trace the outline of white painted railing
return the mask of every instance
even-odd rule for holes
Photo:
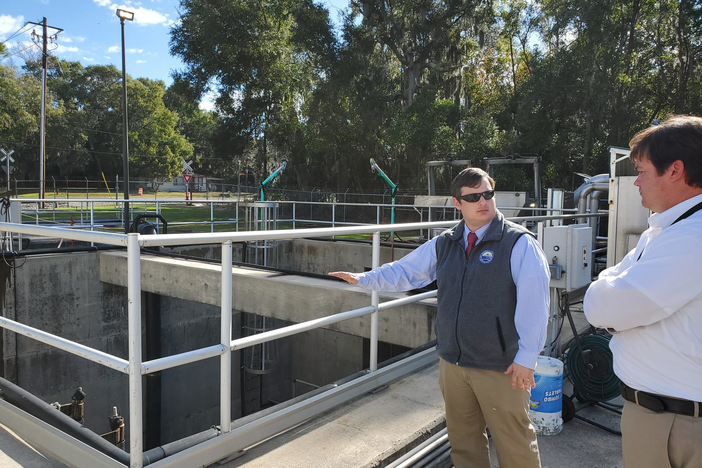
[[[380,233],[426,230],[452,227],[456,220],[439,222],[306,229],[212,233],[139,235],[135,233],[120,234],[0,222],[0,231],[127,247],[128,301],[128,332],[129,354],[125,360],[5,318],[0,318],[1,327],[127,374],[129,379],[130,468],[143,467],[142,413],[143,403],[142,376],[148,374],[214,357],[220,356],[220,438],[230,432],[231,372],[231,352],[342,321],[366,315],[371,315],[370,352],[370,373],[377,372],[378,312],[436,296],[434,291],[379,304],[377,291],[372,293],[370,306],[348,311],[235,340],[231,339],[232,291],[232,242],[338,236],[350,234],[373,234],[372,268],[379,266],[380,250]],[[221,302],[221,339],[220,344],[145,362],[142,361],[141,284],[141,247],[202,244],[220,244],[222,249]],[[192,466],[193,462],[208,464],[217,461],[226,448],[226,438],[217,450],[203,450],[193,447],[190,452],[173,458],[169,466]],[[587,215],[520,218],[516,221],[557,219],[598,216]],[[258,436],[265,438],[274,435],[268,432]],[[358,391],[368,391],[361,384]],[[154,466],[167,466],[158,462]]]
[[[129,375],[130,467],[137,468],[143,467],[142,412],[142,375],[148,374],[214,357],[220,355],[220,427],[223,435],[231,428],[230,414],[231,390],[231,351],[241,349],[357,317],[371,314],[371,331],[370,372],[377,371],[378,311],[436,296],[436,291],[379,304],[377,293],[372,294],[372,305],[235,340],[231,340],[232,288],[232,242],[317,237],[346,234],[373,234],[373,267],[379,266],[380,232],[450,227],[455,221],[445,222],[329,228],[249,232],[186,234],[142,236],[136,233],[124,234],[85,231],[81,230],[9,223],[0,223],[0,231],[105,244],[127,247],[128,281],[128,331],[129,357],[125,360],[5,318],[0,318],[0,326],[7,329]],[[217,345],[143,362],[141,354],[141,247],[175,245],[216,244],[222,245],[221,318],[221,342]]]
[[[417,217],[419,222],[430,221],[440,213],[442,218],[456,220],[460,218],[460,214],[453,205],[442,206],[432,205],[403,205],[294,201],[267,201],[277,206],[278,212],[288,213],[287,217],[277,217],[275,223],[288,223],[294,229],[302,226],[341,226],[382,224],[383,214],[395,208],[396,212],[405,212]],[[23,207],[22,215],[23,223],[39,225],[46,223],[58,225],[69,225],[73,215],[73,222],[81,228],[100,231],[108,230],[103,214],[112,214],[113,218],[107,218],[115,230],[122,222],[123,210],[120,205],[126,201],[122,199],[96,199],[92,198],[58,199],[39,199],[17,198],[12,202],[20,202]],[[198,199],[186,201],[181,199],[129,199],[132,217],[141,214],[163,214],[163,206],[189,205],[193,209],[209,207],[209,220],[168,222],[169,227],[208,225],[211,233],[218,229],[238,232],[246,217],[241,211],[256,203],[233,200]],[[500,210],[507,210],[546,213],[576,213],[576,209],[548,210],[543,208],[499,206]],[[215,206],[233,206],[234,218],[223,219],[215,214]],[[357,213],[362,211],[364,222],[347,221],[346,209],[353,209]],[[314,207],[317,213],[323,209],[329,213],[327,217],[312,217]],[[96,210],[96,208],[110,206],[115,208],[106,210]],[[303,209],[310,216],[301,216]],[[343,216],[339,215],[343,208]],[[46,207],[40,208],[43,203]]]

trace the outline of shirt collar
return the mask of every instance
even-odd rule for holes
[[[648,223],[651,228],[665,229],[671,225],[683,214],[698,203],[702,202],[702,194],[688,199],[660,213],[655,213],[648,218]]]
[[[492,223],[494,219],[492,220],[485,225],[474,231],[478,238],[476,244],[480,242],[484,236],[486,232]],[[464,246],[468,246],[467,239],[467,235],[471,232],[467,226],[464,221],[463,238]]]

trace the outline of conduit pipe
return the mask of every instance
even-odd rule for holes
[[[574,203],[577,205],[579,214],[585,214],[587,210],[587,202],[590,195],[593,191],[597,190],[605,192],[609,191],[609,174],[599,174],[588,179],[579,187],[574,191]],[[579,218],[577,222],[581,224],[585,223],[584,218]]]
[[[30,393],[3,378],[0,378],[0,395],[8,402],[20,409],[63,431],[84,443],[125,465],[129,467],[129,454],[108,442],[94,432]]]

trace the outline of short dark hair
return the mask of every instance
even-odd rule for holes
[[[663,174],[675,161],[680,160],[684,163],[685,181],[687,185],[695,187],[702,188],[702,118],[695,116],[676,115],[669,118],[660,124],[646,128],[635,135],[629,143],[631,149],[630,158],[634,163],[641,158],[648,159],[656,169],[659,176]]]
[[[451,193],[454,198],[460,199],[462,187],[476,187],[480,185],[483,179],[487,179],[491,189],[495,189],[495,181],[491,178],[487,172],[479,168],[474,167],[470,167],[461,171],[453,180],[451,184]]]

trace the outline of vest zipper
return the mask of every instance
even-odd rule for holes
[[[456,342],[459,352],[456,363],[456,365],[459,365],[460,358],[462,353],[458,336],[458,320],[460,309],[461,304],[464,291],[464,283],[465,277],[467,270],[467,265],[468,261],[466,259],[466,266],[464,267],[464,271],[462,276],[461,285],[461,293],[459,299],[457,308],[456,313],[455,328],[454,326]]]

